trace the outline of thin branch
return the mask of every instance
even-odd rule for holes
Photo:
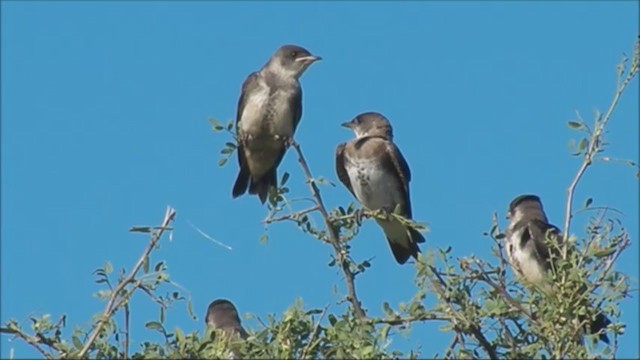
[[[130,338],[129,337],[129,328],[130,312],[129,305],[125,303],[124,307],[125,325],[125,330],[124,351],[124,359],[128,359],[129,357],[128,353],[129,351]]]
[[[591,134],[589,144],[582,163],[580,166],[567,191],[567,199],[565,213],[563,238],[565,239],[563,247],[563,258],[566,259],[567,240],[570,230],[574,192],[576,187],[589,166],[593,163],[593,158],[600,148],[602,144],[601,137],[607,124],[611,117],[613,112],[616,107],[621,96],[627,86],[636,74],[638,70],[637,60],[634,55],[635,64],[633,64],[629,72],[623,81],[618,86],[612,101],[603,118],[596,117],[595,122],[594,130]]]
[[[113,292],[101,317],[97,322],[93,330],[83,348],[78,354],[78,358],[84,357],[98,336],[105,323],[117,308],[115,305],[118,297],[127,285],[134,281],[135,277],[149,255],[154,248],[168,226],[175,217],[176,213],[174,209],[169,206],[166,211],[164,219],[161,226],[153,235],[149,243],[128,276],[120,282]],[[135,291],[135,287],[132,291]]]
[[[276,217],[270,216],[263,220],[263,224],[268,224],[285,220],[294,220],[294,221],[306,214],[319,210],[319,205],[314,205],[316,206],[299,211]]]
[[[479,267],[481,275],[483,276],[479,276],[478,279],[486,283],[492,287],[496,291],[501,295],[503,299],[513,307],[522,313],[530,319],[535,322],[535,320],[532,316],[530,312],[527,310],[506,291],[505,289],[494,282],[488,277],[485,275],[485,271],[483,266],[477,262],[474,263]]]
[[[454,351],[457,344],[460,343],[462,344],[464,340],[462,338],[462,334],[461,336],[460,332],[456,332],[452,341],[445,352],[444,355],[445,358],[452,358],[453,352]]]
[[[36,336],[31,336],[24,332],[18,327],[6,328],[2,327],[4,328],[0,328],[0,333],[12,334],[22,339],[35,348],[39,352],[43,355],[44,358],[49,359],[54,358],[51,354],[45,351],[40,345],[42,342],[40,338]]]
[[[412,316],[391,318],[387,319],[378,318],[369,320],[371,324],[386,324],[394,326],[400,325],[407,324],[420,321],[429,321],[433,320],[448,321],[453,320],[449,317],[445,317],[430,313],[423,313],[423,314]]]
[[[477,339],[479,344],[486,352],[492,360],[499,358],[494,346],[490,343],[482,333],[479,326],[476,324],[471,323],[467,320],[463,318],[462,321],[465,329],[466,329]],[[458,313],[450,303],[445,295],[443,287],[448,286],[433,265],[428,265],[429,269],[436,277],[438,281],[434,280],[431,276],[427,276],[438,293],[442,300],[444,300],[452,313],[457,315]],[[454,326],[458,324],[453,320]]]
[[[354,275],[350,269],[350,264],[346,254],[340,246],[340,237],[332,223],[330,216],[325,207],[318,188],[312,175],[302,152],[299,144],[292,140],[291,145],[297,153],[299,162],[305,175],[306,181],[309,185],[311,192],[316,201],[318,209],[322,216],[326,226],[330,241],[341,269],[344,275],[348,293],[347,300],[353,305],[356,316],[361,319],[366,319],[366,315],[357,296],[354,279]]]
[[[327,304],[323,310],[319,318],[309,339],[307,344],[304,348],[301,354],[300,359],[306,359],[307,357],[307,353],[311,350],[313,343],[315,337],[319,331],[319,328],[329,306]]]

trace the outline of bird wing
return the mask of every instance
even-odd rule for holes
[[[258,72],[253,72],[247,77],[243,83],[240,97],[238,103],[236,119],[236,128],[238,123],[241,119],[247,100],[246,95],[249,94],[259,86],[258,79]]]
[[[289,108],[293,110],[293,133],[294,133],[301,119],[302,113],[302,88],[298,85],[295,89],[292,95],[289,99]]]
[[[408,164],[399,149],[395,144],[387,140],[384,141],[386,158],[382,159],[383,163],[387,166],[388,170],[397,175],[400,179],[403,185],[405,203],[404,216],[412,218],[411,202],[410,199],[409,183],[411,179],[411,173]]]
[[[556,257],[560,255],[556,246],[549,247],[546,242],[547,234],[560,245],[560,230],[555,226],[539,219],[531,219],[527,225],[527,228],[522,238],[523,244],[528,240],[527,237],[533,240],[533,244],[532,248],[535,252],[538,258],[543,262],[546,269],[550,270],[550,263],[549,263],[552,254]]]
[[[350,178],[346,170],[344,163],[345,159],[344,158],[344,151],[346,147],[347,143],[342,143],[337,146],[335,154],[336,154],[335,166],[337,175],[339,179],[352,194],[353,196],[357,198],[354,192],[352,187]]]

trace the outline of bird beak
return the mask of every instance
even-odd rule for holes
[[[308,63],[306,62],[310,63],[323,59],[319,56],[316,56],[311,55],[307,56],[301,57],[295,59],[295,61],[303,62]]]
[[[352,121],[348,121],[350,122],[345,122],[341,124],[342,127],[351,128],[352,128]]]

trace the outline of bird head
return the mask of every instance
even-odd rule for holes
[[[540,198],[535,195],[527,194],[518,196],[511,201],[506,217],[513,223],[517,222],[520,219],[525,216],[542,220],[547,222],[547,219]]]
[[[272,56],[267,65],[267,68],[281,77],[286,78],[292,77],[298,79],[312,63],[322,59],[320,56],[312,55],[309,51],[302,47],[295,45],[284,45],[279,48]]]
[[[367,136],[380,136],[392,141],[393,137],[393,129],[388,119],[381,114],[376,112],[366,112],[358,115],[348,122],[343,123],[342,126],[349,128],[354,131],[355,135],[359,138]]]

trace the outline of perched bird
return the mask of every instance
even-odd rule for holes
[[[548,280],[547,274],[552,268],[552,259],[560,258],[559,246],[550,248],[545,241],[547,237],[558,244],[562,244],[563,240],[560,230],[555,226],[549,223],[539,197],[535,195],[522,195],[517,197],[510,203],[507,216],[510,221],[505,233],[505,247],[508,261],[517,277],[523,282],[537,286],[547,294],[554,288]],[[588,332],[593,334],[598,332],[606,327],[611,322],[604,314],[599,313],[589,327]],[[606,343],[609,343],[607,335],[603,332],[599,338]]]
[[[409,185],[411,178],[409,166],[398,148],[393,142],[393,132],[390,122],[381,114],[374,112],[361,113],[350,121],[341,125],[354,131],[356,138],[350,141],[338,145],[336,151],[336,171],[339,179],[364,207],[370,210],[381,210],[387,213],[392,213],[397,209],[401,215],[408,219],[412,219]],[[386,221],[376,218],[377,223],[382,227],[397,263],[404,264],[411,255],[417,259],[417,255],[420,251],[418,244],[425,241],[423,236],[417,230],[407,227],[393,217],[387,217]]]
[[[241,321],[236,308],[231,302],[225,299],[217,299],[211,303],[208,307],[205,319],[206,325],[215,329],[219,329],[230,336],[238,336],[244,340],[249,336],[241,325]]]
[[[261,202],[265,202],[271,187],[277,187],[277,169],[291,141],[302,114],[302,91],[299,81],[300,77],[310,65],[321,58],[313,55],[304,48],[294,45],[284,45],[277,50],[260,70],[250,74],[243,83],[237,110],[236,123],[238,139],[238,149],[239,172],[231,194],[235,198],[245,193],[248,187],[250,194],[257,194]]]

